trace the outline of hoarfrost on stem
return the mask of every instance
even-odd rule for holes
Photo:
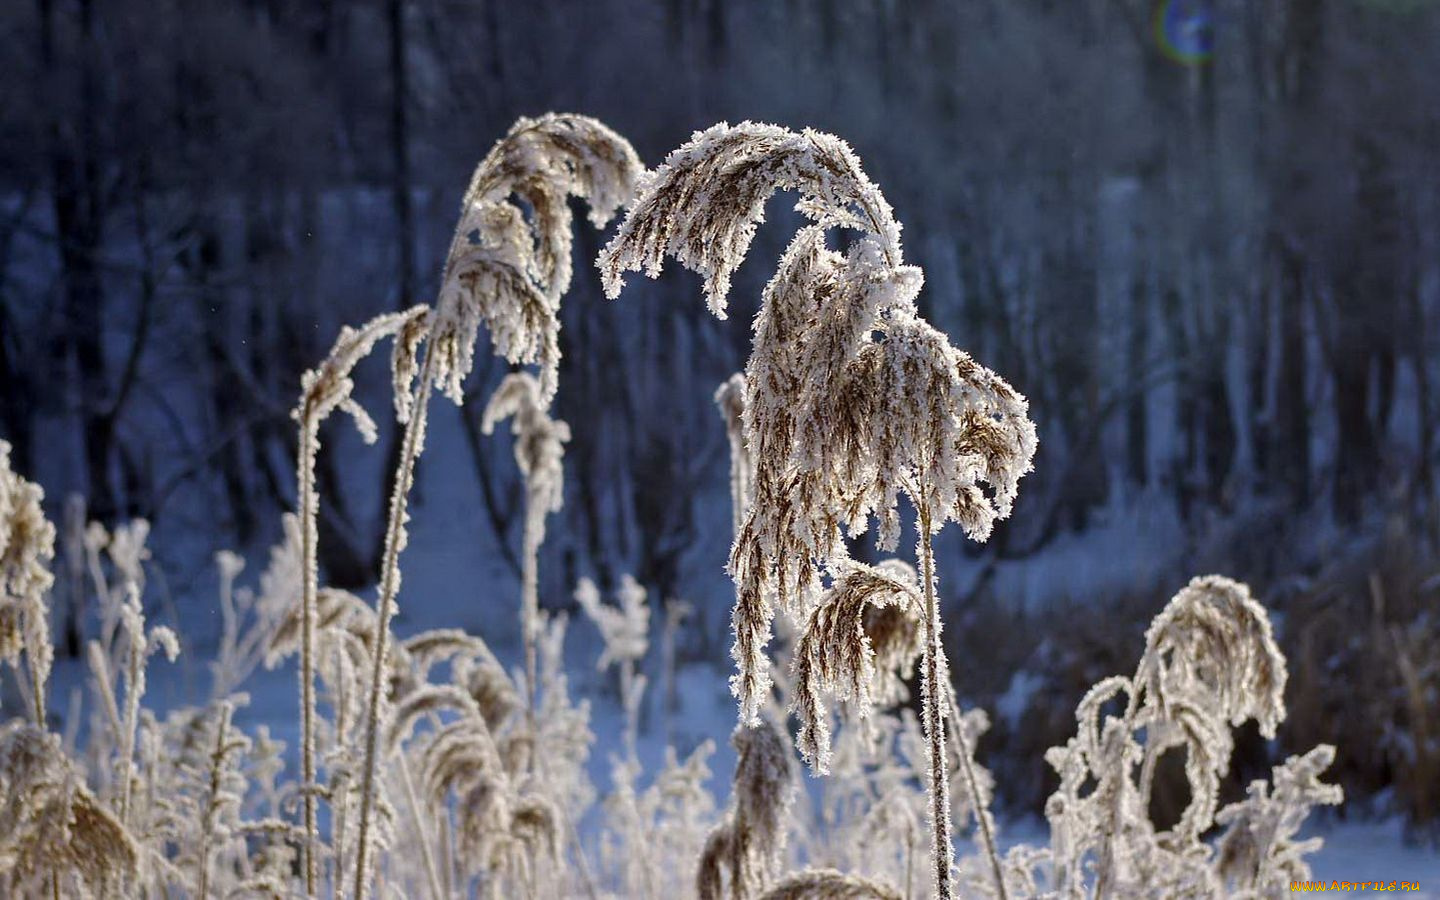
[[[583,116],[550,113],[534,119],[520,118],[477,167],[462,201],[461,211],[443,273],[431,350],[439,355],[434,373],[436,384],[458,404],[462,401],[462,383],[472,367],[479,326],[485,324],[497,353],[512,363],[538,363],[541,400],[547,406],[556,391],[559,359],[559,304],[571,281],[572,218],[567,197],[580,197],[589,203],[591,224],[602,228],[631,197],[642,166],[629,142],[596,120]],[[530,214],[528,218],[512,197],[524,203]]]

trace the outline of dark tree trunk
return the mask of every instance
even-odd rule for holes
[[[1408,263],[1404,250],[1403,211],[1389,160],[1371,136],[1363,134],[1357,137],[1353,155],[1356,174],[1356,216],[1335,290],[1335,310],[1329,342],[1338,438],[1334,492],[1335,512],[1342,521],[1354,521],[1363,511],[1363,501],[1379,484],[1382,442],[1393,394],[1397,313],[1403,281],[1402,270]]]
[[[1197,425],[1198,415],[1194,372],[1190,360],[1182,358],[1182,366],[1174,385],[1175,396],[1173,425],[1179,444],[1179,452],[1170,465],[1170,480],[1178,511],[1183,521],[1187,520],[1193,507],[1199,442]],[[1183,301],[1179,290],[1172,286],[1165,290],[1163,308],[1169,344],[1179,352],[1189,346],[1183,320]]]
[[[1313,191],[1313,176],[1303,161],[1304,135],[1313,124],[1320,97],[1319,62],[1324,37],[1322,4],[1268,0],[1264,20],[1280,23],[1273,39],[1260,38],[1261,56],[1272,64],[1261,71],[1273,98],[1275,133],[1285,136],[1289,143],[1271,157],[1272,194],[1266,254],[1273,269],[1271,279],[1275,291],[1277,343],[1275,413],[1270,439],[1268,483],[1282,485],[1296,507],[1307,506],[1312,496],[1311,421],[1306,377],[1311,367],[1307,347],[1307,309],[1314,292],[1306,276],[1308,250],[1294,230],[1302,217],[1303,200]]]
[[[1199,402],[1204,429],[1204,451],[1203,462],[1207,499],[1213,504],[1225,505],[1228,501],[1226,491],[1236,451],[1236,429],[1229,401],[1229,393],[1222,365],[1224,356],[1220,356],[1215,365],[1208,367],[1200,391]]]
[[[0,300],[0,437],[11,445],[11,468],[18,472],[33,476],[32,442],[34,410],[32,399],[35,390],[28,366],[18,341],[14,341],[18,326],[11,324],[11,315],[5,301]]]
[[[1248,448],[1252,468],[1248,474],[1253,489],[1255,478],[1263,485],[1270,466],[1270,434],[1272,430],[1274,409],[1270,402],[1270,385],[1273,312],[1273,293],[1270,285],[1262,282],[1249,298],[1245,397],[1248,427]]]
[[[58,112],[51,122],[52,199],[59,241],[63,299],[64,340],[77,381],[86,483],[92,517],[103,522],[112,522],[117,511],[110,470],[114,431],[108,416],[106,362],[102,335],[105,299],[99,268],[103,226],[95,128],[99,88],[94,64],[95,20],[92,0],[82,0],[79,4],[80,51],[80,92],[76,122],[63,123]],[[42,62],[53,85],[58,74],[54,9],[50,0],[41,0],[40,9],[42,32]],[[61,97],[52,97],[52,105],[61,110]]]
[[[1145,369],[1149,338],[1149,321],[1148,290],[1145,271],[1141,266],[1132,277],[1127,319],[1128,325],[1126,361],[1129,396],[1125,411],[1126,455],[1126,469],[1128,477],[1133,484],[1143,487],[1148,483],[1148,415],[1147,406],[1149,391],[1135,388],[1147,378]]]
[[[1378,451],[1370,419],[1370,357],[1363,349],[1348,345],[1335,347],[1331,370],[1334,388],[1334,413],[1338,422],[1333,498],[1335,514],[1341,522],[1354,522],[1360,517],[1366,497],[1373,488],[1378,458]]]
[[[1298,508],[1308,505],[1312,480],[1310,446],[1310,414],[1306,378],[1307,368],[1304,261],[1292,247],[1276,246],[1278,325],[1277,376],[1274,424],[1270,442],[1271,482],[1283,485]]]

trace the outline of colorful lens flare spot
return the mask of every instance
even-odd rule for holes
[[[1154,20],[1155,39],[1161,52],[1174,61],[1186,65],[1199,65],[1209,62],[1213,56],[1215,37],[1215,21],[1213,3],[1208,0],[1163,0],[1156,9]]]

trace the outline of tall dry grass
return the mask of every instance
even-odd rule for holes
[[[550,115],[518,123],[481,163],[466,193],[437,302],[342,331],[330,355],[305,377],[297,407],[299,509],[253,588],[233,554],[218,556],[224,624],[210,703],[158,716],[144,706],[146,675],[157,651],[176,657],[176,635],[145,622],[147,526],[66,528],[66,556],[96,597],[102,628],[88,649],[91,672],[84,746],[49,731],[50,620],[55,532],[44,517],[41,491],[12,472],[0,443],[0,650],[27,699],[27,714],[0,729],[0,892],[62,896],[306,896],[752,898],[967,896],[1263,896],[1304,873],[1315,843],[1294,838],[1307,810],[1340,797],[1317,778],[1334,754],[1327,746],[1284,762],[1237,803],[1218,802],[1236,725],[1251,718],[1270,736],[1283,718],[1286,669],[1264,610],[1241,584],[1215,577],[1195,580],[1158,613],[1134,675],[1103,678],[1078,706],[1073,736],[1045,756],[1061,778],[1047,805],[1050,843],[998,852],[991,774],[975,759],[989,717],[957,703],[946,657],[932,538],[949,521],[980,541],[1010,508],[1036,447],[1025,399],[920,318],[914,303],[924,277],[904,260],[898,220],[849,147],[831,135],[750,124],[704,131],[646,174],[624,139],[586,117]],[[625,204],[631,210],[598,263],[612,296],[628,268],[657,273],[666,254],[699,271],[717,315],[770,194],[795,189],[807,218],[766,290],[748,369],[716,394],[731,443],[734,518],[736,767],[725,804],[708,790],[710,741],[648,774],[640,762],[640,714],[648,687],[652,598],[626,578],[609,604],[599,586],[581,581],[576,600],[606,645],[597,668],[618,670],[626,725],[604,797],[590,779],[590,706],[572,697],[562,658],[568,619],[543,609],[537,572],[547,516],[562,507],[565,426],[548,412],[558,386],[558,306],[570,279],[570,196],[587,199],[597,226]],[[411,487],[434,388],[458,396],[483,323],[499,355],[537,370],[507,377],[487,408],[486,431],[509,417],[527,502],[520,597],[522,665],[509,671],[481,636],[444,628],[400,639],[390,628],[399,602]],[[388,339],[395,414],[404,427],[376,604],[322,583],[317,565],[315,458],[322,421],[340,410],[370,437],[375,426],[353,396],[353,372]],[[249,672],[297,657],[300,771],[287,774],[282,743],[241,721]],[[1183,752],[1191,800],[1173,827],[1157,827],[1147,808],[1158,759]],[[856,562],[841,537],[876,523],[882,548],[898,546],[902,496],[915,513],[916,561]],[[847,255],[827,249],[827,229],[859,232]],[[683,605],[662,596],[670,641]],[[823,781],[807,790],[794,747]],[[955,861],[955,839],[972,839],[977,851]],[[909,692],[919,674],[919,716]]]

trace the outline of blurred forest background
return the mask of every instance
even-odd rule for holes
[[[43,483],[56,520],[73,493],[103,522],[145,516],[177,604],[203,595],[210,551],[267,547],[294,501],[295,403],[300,372],[320,359],[341,325],[430,297],[469,169],[518,116],[553,110],[593,114],[628,137],[651,166],[700,127],[747,118],[832,131],[850,140],[906,225],[910,256],[926,268],[925,312],[951,339],[1027,393],[1042,445],[1013,516],[984,547],[950,536],[939,549],[957,689],[997,720],[980,751],[1013,806],[1033,809],[1046,792],[1041,751],[1069,732],[1079,693],[1137,657],[1144,624],[1188,575],[1216,571],[1247,580],[1276,615],[1291,669],[1286,747],[1336,742],[1351,808],[1440,822],[1440,511],[1435,480],[1440,394],[1440,3],[1418,0],[616,0],[534,3],[473,0],[15,0],[0,9],[0,436],[12,443],[15,469]],[[564,608],[576,576],[634,573],[660,598],[686,597],[699,608],[680,652],[726,665],[729,517],[725,437],[710,394],[746,357],[759,290],[792,229],[774,227],[737,278],[730,322],[710,319],[693,276],[678,271],[605,302],[589,264],[605,238],[589,230],[577,242],[577,281],[565,306],[559,415],[571,424],[566,509],[552,530],[543,603]],[[440,534],[513,580],[522,501],[507,439],[480,436],[480,410],[506,367],[490,360],[427,466],[417,520],[440,483],[474,512]],[[389,431],[377,453],[336,432],[322,455],[322,563],[332,583],[363,588],[374,576]],[[87,624],[70,609],[56,629],[73,652]],[[1265,754],[1257,739],[1241,747],[1256,768]]]

